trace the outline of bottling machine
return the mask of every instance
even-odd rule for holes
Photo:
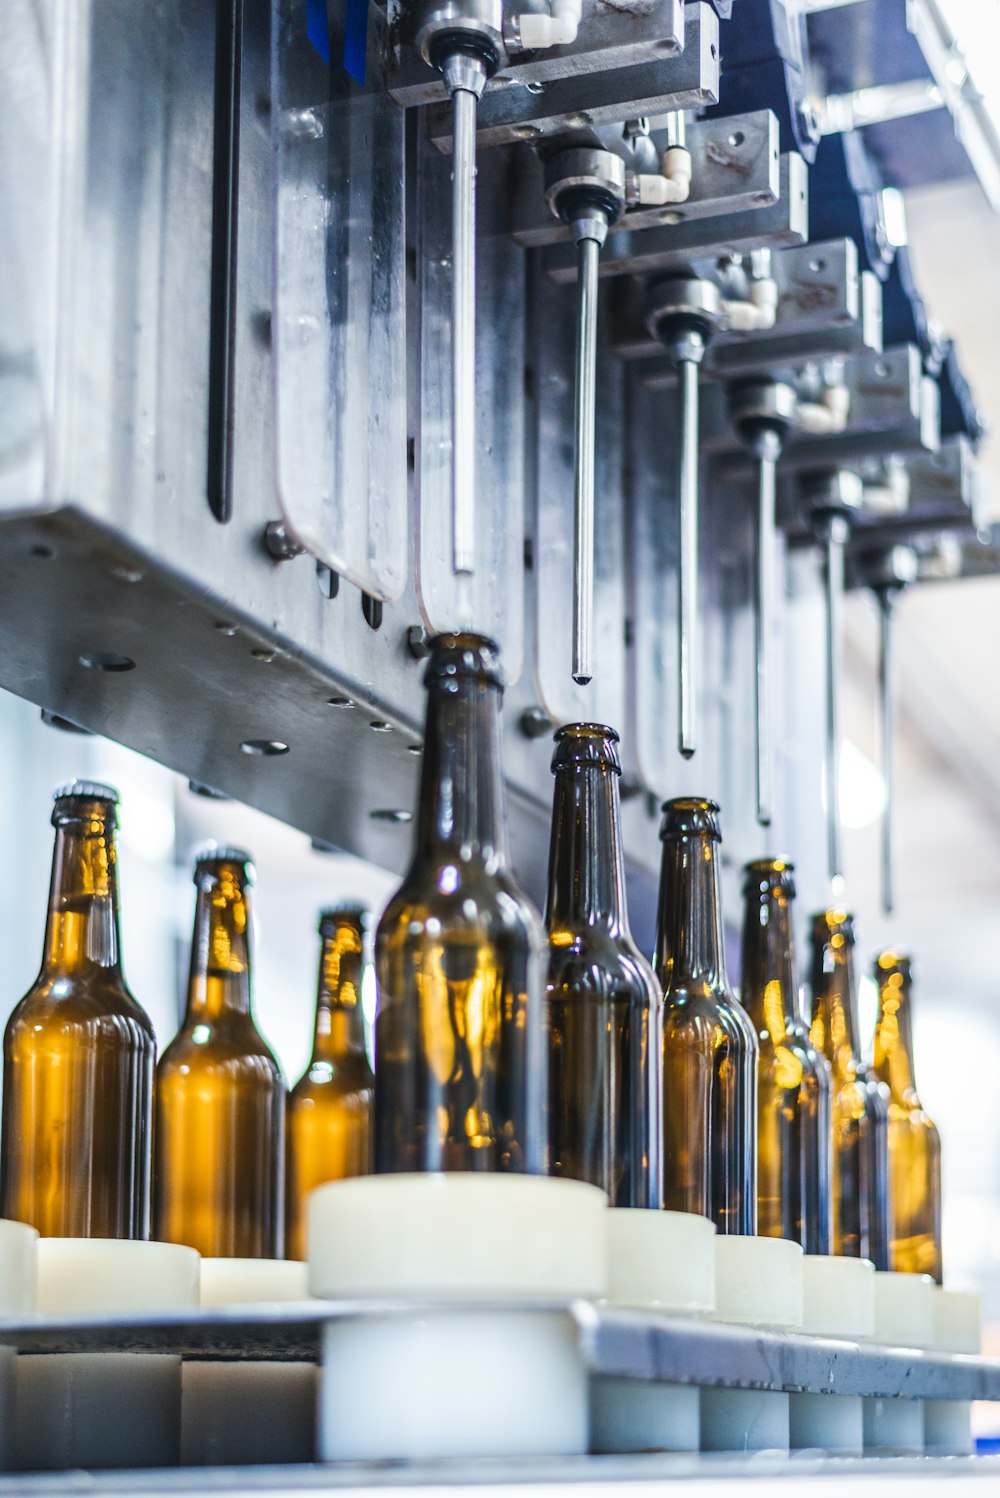
[[[984,523],[976,456],[983,428],[955,350],[922,302],[909,257],[899,185],[929,184],[963,151],[992,192],[993,142],[980,100],[954,82],[962,57],[938,1],[864,0],[216,0],[7,0],[0,18],[0,240],[0,683],[60,720],[122,742],[205,787],[266,811],[326,844],[399,872],[409,856],[421,746],[424,661],[434,634],[471,627],[497,641],[506,681],[504,759],[515,867],[536,899],[545,884],[552,730],[577,719],[614,725],[622,736],[622,821],[634,931],[650,949],[663,796],[709,795],[724,808],[726,903],[737,910],[737,870],[768,846],[794,856],[803,911],[843,893],[838,784],[842,609],[846,589],[869,589],[878,604],[881,748],[889,798],[882,829],[884,905],[892,909],[893,609],[901,590],[1000,568],[1000,542]],[[785,1334],[780,1313],[749,1329],[684,1320],[660,1327],[584,1308],[580,1332],[598,1376],[805,1399],[823,1389],[874,1405],[906,1389],[928,1405],[1000,1396],[1000,1372],[987,1363],[874,1347],[843,1357]],[[333,1333],[317,1308],[238,1324],[227,1315],[19,1332],[20,1348],[167,1347],[300,1359]]]

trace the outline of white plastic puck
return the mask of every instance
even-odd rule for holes
[[[980,1296],[973,1292],[956,1291],[935,1287],[933,1294],[934,1304],[934,1326],[933,1347],[938,1351],[972,1354],[980,1353],[982,1312]]]
[[[630,1453],[655,1451],[694,1452],[699,1450],[700,1428],[700,1392],[698,1387],[616,1377],[592,1376],[590,1383],[591,1451],[598,1453]]]
[[[792,1330],[801,1328],[803,1319],[803,1251],[798,1243],[778,1238],[750,1236],[720,1235],[715,1238],[716,1305],[712,1320],[776,1329]]]
[[[803,1330],[814,1335],[851,1340],[871,1339],[875,1324],[875,1269],[871,1261],[864,1259],[823,1255],[805,1255],[803,1259]]]
[[[201,1265],[200,1303],[203,1308],[247,1304],[296,1302],[308,1299],[307,1270],[303,1262],[291,1260],[236,1258],[204,1258]]]
[[[875,1308],[874,1341],[884,1345],[926,1349],[933,1346],[935,1320],[934,1283],[930,1276],[879,1270],[875,1276]]]
[[[617,1305],[641,1308],[651,1307],[675,1312],[695,1314],[712,1312],[715,1305],[715,1226],[708,1218],[681,1212],[618,1208],[605,1213],[608,1249],[608,1301]]]
[[[567,1300],[577,1297],[599,1298],[606,1293],[606,1195],[596,1188],[576,1181],[521,1175],[455,1173],[370,1176],[332,1182],[317,1188],[308,1199],[309,1293],[322,1298],[413,1298],[440,1303],[483,1300]]]
[[[37,1289],[37,1248],[39,1236],[35,1229],[22,1223],[0,1218],[0,1316],[14,1318],[35,1310]]]
[[[44,1317],[79,1316],[177,1309],[198,1306],[199,1293],[199,1255],[193,1248],[157,1242],[110,1239],[41,1238],[38,1243],[38,1278],[37,1309]]]

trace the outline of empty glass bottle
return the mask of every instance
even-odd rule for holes
[[[192,1246],[206,1257],[281,1257],[283,1234],[283,1172],[285,1089],[280,1067],[257,1030],[252,1013],[252,888],[255,876],[249,855],[239,849],[210,849],[197,860],[194,873],[197,895],[186,1012],[179,1032],[163,1054],[157,1072],[155,1150],[155,1222],[157,1239]]]
[[[941,1145],[938,1130],[922,1106],[916,1088],[913,1059],[911,983],[911,959],[886,950],[877,957],[874,970],[879,995],[874,1044],[873,1071],[889,1089],[889,1171],[892,1229],[890,1244],[890,1267],[895,1271],[931,1274],[940,1285],[942,1278],[941,1225]]]
[[[555,787],[546,912],[548,939],[549,1172],[601,1186],[614,1206],[659,1207],[661,1199],[659,1077],[660,991],[653,971],[632,940],[628,924],[620,824],[618,735],[610,728],[584,722],[559,729],[552,765]]]
[[[745,866],[745,911],[742,943],[741,1000],[756,1031],[759,1045],[757,1135],[758,1189],[758,1234],[796,1240],[810,1254],[829,1254],[831,1239],[831,1070],[826,1060],[813,1046],[799,1008],[795,974],[792,906],[795,894],[792,865],[780,859],[760,859]]]
[[[371,1120],[374,1080],[366,1049],[362,991],[365,962],[364,943],[371,916],[362,907],[346,904],[323,912],[318,926],[322,941],[313,1048],[307,1069],[289,1095],[287,1117],[286,1218],[286,1255],[297,1260],[306,1258],[306,1198],[313,1189],[324,1182],[371,1172]]]
[[[376,1171],[543,1171],[545,1162],[543,934],[538,916],[512,876],[508,861],[499,736],[502,681],[496,645],[481,636],[465,633],[440,635],[432,644],[425,677],[428,701],[420,796],[413,857],[404,881],[384,912],[376,936],[377,1007],[374,1127]]]
[[[36,982],[10,1015],[4,1038],[2,1162],[0,1169],[0,1215],[33,1225],[42,1236],[148,1238],[150,1223],[150,1162],[155,1035],[149,1018],[127,989],[121,966],[115,835],[119,794],[105,785],[79,781],[57,790],[51,819],[56,831],[42,967]]]
[[[833,1253],[872,1259],[877,1269],[889,1268],[888,1092],[861,1059],[853,958],[855,939],[853,918],[843,910],[831,909],[814,916],[812,938],[812,1018],[810,1034],[814,1046],[826,1056],[832,1071],[833,1159]]]
[[[720,1233],[753,1234],[756,1230],[757,1182],[755,1139],[758,1047],[754,1028],[729,987],[725,966],[716,847],[721,840],[716,803],[698,798],[680,798],[664,803],[660,836],[663,844],[655,967],[665,993],[663,1030],[664,1206],[711,1217]]]

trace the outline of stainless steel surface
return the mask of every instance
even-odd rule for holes
[[[885,802],[881,825],[882,901],[884,914],[892,915],[895,903],[894,886],[894,714],[892,651],[893,612],[896,599],[894,590],[882,589],[876,593],[879,615],[879,705],[881,766],[885,787]]]
[[[762,110],[723,120],[710,119],[692,122],[686,129],[686,143],[692,159],[692,175],[689,196],[683,203],[664,207],[633,206],[611,230],[617,232],[710,218],[773,204],[779,199],[780,183],[777,118],[769,111]],[[538,188],[543,169],[533,151],[523,152],[512,214],[512,234],[527,248],[570,243],[569,230],[544,211]],[[554,272],[557,267],[568,270],[573,262],[570,249],[547,257],[547,266]],[[667,145],[671,133],[666,129],[651,134],[658,147]],[[670,118],[684,117],[673,111]]]
[[[662,55],[603,71],[573,72],[547,79],[541,91],[531,91],[500,74],[487,89],[479,106],[477,126],[479,148],[543,139],[580,127],[623,121],[641,115],[659,115],[674,109],[692,109],[710,105],[718,100],[719,72],[719,20],[710,5],[697,0],[685,6],[684,47],[680,55]],[[452,149],[452,113],[446,105],[432,104],[428,110],[431,139],[444,152]]]
[[[757,820],[763,826],[770,826],[773,814],[773,783],[774,771],[771,714],[772,639],[773,631],[775,518],[776,508],[776,465],[780,452],[780,440],[774,432],[762,433],[757,459],[758,480],[755,551],[756,572],[755,621],[755,721],[757,796]]]
[[[578,37],[572,47],[555,47],[534,53],[512,53],[489,87],[494,91],[550,83],[554,80],[621,69],[643,61],[653,61],[678,55],[685,45],[683,0],[651,0],[650,4],[608,6],[601,0],[584,0]],[[396,24],[393,34],[401,39],[391,55],[387,81],[389,92],[397,103],[406,107],[443,101],[447,94],[440,77],[405,38],[408,7],[401,4],[390,8]]]
[[[457,85],[452,96],[455,147],[452,162],[452,310],[451,327],[452,375],[451,460],[453,533],[452,563],[455,573],[472,573],[475,561],[475,383],[476,269],[475,252],[476,120],[479,96],[476,90]],[[485,69],[480,76],[485,83]]]
[[[678,750],[686,759],[696,753],[699,652],[698,638],[699,616],[698,581],[698,409],[699,367],[693,359],[683,357],[678,364],[680,381],[678,414],[681,436],[678,477],[679,514],[678,642]]]
[[[594,675],[593,641],[595,511],[595,443],[599,241],[588,235],[579,240],[580,270],[578,298],[575,372],[574,431],[574,549],[572,677],[579,685],[586,685]]]
[[[833,895],[841,894],[843,881],[842,862],[839,778],[841,745],[839,699],[842,662],[842,605],[844,582],[844,549],[850,529],[845,516],[827,512],[817,520],[817,532],[824,550],[825,657],[824,662],[824,707],[825,711],[824,778],[828,874]]]

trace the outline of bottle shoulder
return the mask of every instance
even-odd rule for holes
[[[679,1034],[686,1031],[715,1036],[734,1045],[743,1047],[756,1054],[758,1049],[757,1034],[747,1013],[732,993],[727,988],[690,984],[672,987],[665,992],[663,1007],[664,1034]]]
[[[412,869],[383,912],[376,933],[376,952],[390,943],[433,936],[445,929],[524,934],[541,945],[545,939],[538,912],[507,869],[492,869],[478,861],[457,861]]]
[[[662,1000],[661,990],[653,969],[627,934],[615,931],[605,925],[595,924],[550,932],[547,947],[547,983],[550,999],[591,995],[598,1000],[621,1002],[628,1000],[640,1007],[658,1008]]]
[[[161,1074],[182,1068],[194,1071],[225,1069],[230,1075],[241,1071],[264,1079],[269,1076],[278,1084],[283,1084],[283,1075],[278,1061],[250,1017],[241,1015],[219,1019],[186,1021],[162,1053],[158,1069]]]
[[[75,1029],[99,1029],[105,1033],[116,1029],[132,1042],[147,1042],[155,1048],[155,1032],[150,1017],[121,981],[114,981],[99,973],[85,977],[41,975],[15,1007],[7,1023],[7,1037],[23,1030],[38,1032],[39,1026],[59,1032]]]
[[[334,1105],[343,1100],[360,1097],[374,1088],[374,1075],[365,1057],[331,1063],[311,1061],[290,1092],[290,1103],[311,1103],[319,1105]]]

